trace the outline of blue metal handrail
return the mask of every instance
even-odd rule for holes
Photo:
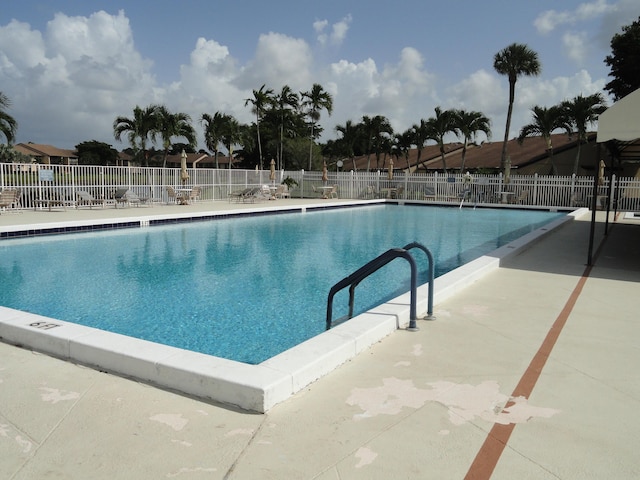
[[[434,281],[435,273],[434,258],[432,254],[428,248],[421,244],[417,242],[411,242],[403,247],[403,249],[408,251],[414,248],[417,248],[421,250],[427,255],[429,263],[428,278],[428,299],[427,314],[424,319],[429,320],[435,320],[436,317],[433,315]]]
[[[354,294],[355,288],[362,280],[390,262],[397,258],[404,258],[409,262],[411,269],[410,320],[408,330],[412,331],[419,330],[416,324],[417,316],[417,305],[416,301],[417,291],[417,269],[416,264],[412,256],[406,249],[395,248],[387,251],[380,255],[337,283],[331,288],[328,296],[326,326],[326,330],[330,329],[332,325],[332,314],[333,298],[337,292],[350,286],[349,313],[348,318],[352,318],[353,314]]]

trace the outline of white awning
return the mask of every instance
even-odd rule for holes
[[[640,138],[640,88],[615,103],[600,115],[598,121],[597,142],[600,143],[615,140],[623,142],[629,142]]]

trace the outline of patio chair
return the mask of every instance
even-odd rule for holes
[[[83,206],[89,206],[90,210],[94,205],[98,205],[101,207],[105,207],[105,202],[101,199],[97,199],[92,195],[88,192],[84,191],[76,191],[76,208],[79,208]]]
[[[287,185],[281,184],[276,187],[276,189],[274,195],[276,199],[288,198],[290,196],[286,186]]]
[[[329,197],[332,198],[338,198],[338,185],[333,185],[332,188],[329,193]]]
[[[0,193],[0,212],[8,210],[13,210],[18,208],[20,203],[21,191],[18,189],[3,189]]]
[[[168,196],[168,200],[167,204],[175,203],[184,204],[188,201],[188,197],[186,200],[185,198],[182,194],[177,192],[174,188],[170,186],[166,186],[165,188],[166,188]]]
[[[396,189],[397,190],[392,190],[390,193],[391,198],[393,199],[397,199],[402,198],[402,197],[404,190],[404,186],[401,186]]]
[[[201,196],[201,187],[199,186],[194,186],[189,194],[188,198],[189,202],[194,201],[194,202],[200,200]]]
[[[513,201],[514,204],[525,204],[528,198],[529,191],[527,190],[522,190],[517,197],[514,198]]]
[[[362,193],[361,195],[363,199],[371,199],[376,198],[377,194],[376,190],[374,185],[367,185],[365,189]]]

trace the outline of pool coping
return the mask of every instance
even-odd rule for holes
[[[285,400],[398,329],[408,326],[410,297],[407,292],[257,365],[251,365],[177,348],[0,306],[0,341],[15,345],[170,390],[264,414],[275,405]],[[330,205],[297,206],[284,209],[264,206],[240,211],[236,210],[167,215],[142,215],[138,217],[63,222],[2,229],[17,232],[32,232],[25,236],[62,233],[51,228],[69,231],[95,230],[99,224],[103,228],[126,228],[118,225],[146,227],[161,219],[164,223],[191,221],[241,215],[257,215],[353,206],[354,202],[337,202]],[[436,279],[434,283],[434,304],[441,302],[498,268],[503,260],[524,250],[555,229],[585,213],[586,209],[578,209]],[[428,285],[418,287],[417,305],[419,318],[426,312]],[[427,328],[427,320],[419,320],[418,327]],[[364,201],[357,205],[384,203],[379,201]]]

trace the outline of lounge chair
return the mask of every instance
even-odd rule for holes
[[[435,189],[432,187],[425,187],[424,198],[424,200],[433,201],[437,200],[436,199]]]
[[[8,209],[10,210],[17,209],[20,203],[21,191],[18,189],[3,189],[0,193],[0,213]]]
[[[130,188],[124,187],[120,188],[118,188],[115,193],[113,198],[115,201],[115,208],[118,208],[118,204],[128,205],[130,203],[129,202],[126,195],[129,189]]]
[[[125,194],[125,196],[129,204],[133,204],[137,206],[138,207],[141,205],[148,205],[148,203],[150,199],[147,197],[142,197],[138,196],[134,191],[128,190]]]
[[[104,208],[105,204],[104,200],[100,199],[97,199],[92,195],[88,192],[84,191],[76,191],[76,208],[79,208],[83,206],[89,206],[90,210],[95,204],[103,208]]]
[[[61,207],[66,211],[66,206],[75,206],[75,201],[67,198],[64,194],[58,191],[54,190],[50,190],[46,189],[43,197],[34,200],[34,210],[38,207],[47,206],[48,211],[52,211],[52,208]]]
[[[243,189],[245,190],[236,191],[229,193],[228,198],[229,202],[233,201],[234,199],[237,203],[238,202],[242,201],[245,196],[250,193],[253,189],[254,188],[250,187],[248,188]]]
[[[244,202],[248,202],[253,203],[256,201],[261,201],[266,200],[270,197],[264,194],[261,187],[255,187],[250,190],[247,194],[243,195],[242,200]]]

